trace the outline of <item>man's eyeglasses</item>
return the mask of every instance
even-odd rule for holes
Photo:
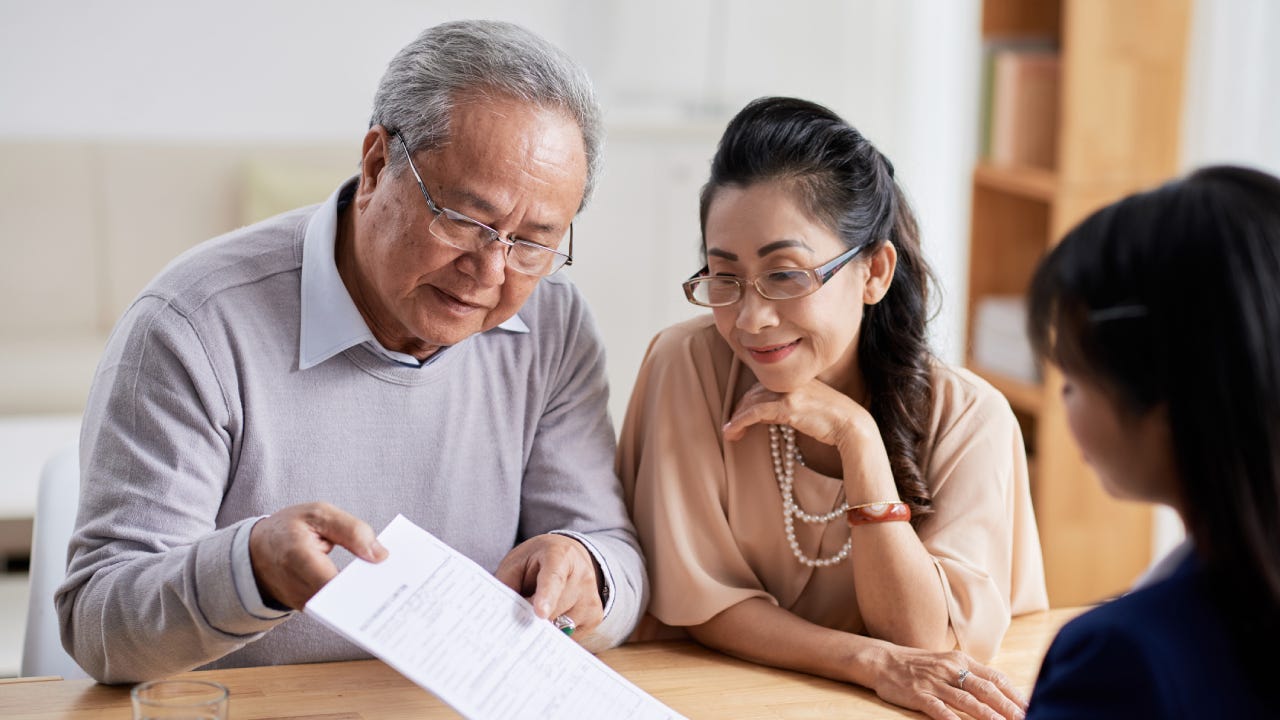
[[[840,269],[850,262],[869,245],[874,244],[869,242],[850,249],[829,261],[815,268],[783,268],[768,271],[749,279],[728,275],[707,275],[710,267],[706,266],[682,284],[689,303],[705,307],[722,307],[734,304],[742,298],[745,287],[750,284],[762,297],[771,300],[787,300],[806,296],[817,291]]]
[[[567,254],[546,246],[509,235],[505,238],[496,230],[459,212],[438,206],[431,197],[414,163],[406,141],[397,132],[396,137],[405,151],[411,169],[430,210],[435,215],[428,230],[431,235],[447,245],[466,252],[479,252],[492,242],[496,241],[506,246],[506,259],[508,266],[521,273],[537,276],[549,275],[572,263],[573,241],[573,227],[571,222],[568,230],[569,250]]]

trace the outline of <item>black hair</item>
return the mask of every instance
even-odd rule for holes
[[[1028,328],[1038,355],[1105,388],[1123,410],[1135,417],[1161,406],[1167,414],[1183,516],[1210,579],[1208,590],[1222,608],[1243,658],[1280,642],[1280,179],[1255,170],[1222,166],[1207,168],[1148,192],[1131,196],[1097,212],[1071,231],[1040,265],[1030,289]],[[1259,657],[1253,668],[1271,667]]]
[[[916,220],[894,176],[893,166],[861,133],[830,110],[818,104],[794,98],[770,97],[753,100],[730,121],[714,155],[709,179],[701,191],[700,210],[704,254],[706,222],[711,203],[719,189],[777,181],[789,184],[807,213],[828,228],[850,248],[866,245],[871,252],[886,241],[894,243],[899,260],[888,292],[878,304],[865,306],[857,357],[870,400],[868,410],[878,424],[901,497],[911,506],[913,518],[923,518],[932,512],[932,498],[923,473],[928,451],[928,425],[932,411],[931,355],[926,338],[929,287],[932,276],[921,251]]]

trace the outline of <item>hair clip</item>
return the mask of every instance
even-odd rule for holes
[[[1121,305],[1090,312],[1088,316],[1091,323],[1099,323],[1113,320],[1142,318],[1148,316],[1148,309],[1142,305]]]

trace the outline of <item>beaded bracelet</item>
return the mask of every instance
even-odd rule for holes
[[[849,508],[846,514],[848,524],[852,526],[897,521],[909,521],[911,517],[910,508],[905,502],[892,501],[880,502],[860,504]]]

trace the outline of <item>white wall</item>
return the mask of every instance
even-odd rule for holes
[[[645,3],[587,0],[475,0],[468,2],[293,0],[224,0],[218,3],[176,3],[163,0],[0,2],[0,137],[306,141],[350,141],[355,156],[378,78],[389,58],[422,28],[446,19],[470,16],[506,19],[525,24],[583,61],[598,85],[611,128],[605,173],[597,200],[580,221],[580,260],[573,272],[604,328],[614,389],[613,416],[620,418],[640,357],[652,333],[692,312],[679,295],[678,283],[697,267],[696,194],[723,123],[747,100],[765,94],[793,94],[828,104],[856,125],[893,160],[925,227],[925,242],[942,282],[942,311],[935,322],[938,351],[950,361],[960,359],[968,204],[967,178],[975,143],[978,1],[878,0],[651,0]]]
[[[426,26],[462,16],[501,17],[525,24],[563,46],[570,0],[431,2],[395,0],[356,3],[333,0],[227,0],[214,3],[190,3],[161,0],[120,0],[106,3],[89,0],[0,0],[0,135],[207,139],[278,138],[283,141],[352,137],[357,146],[366,124],[376,83],[391,56]]]
[[[1228,163],[1249,165],[1280,175],[1280,45],[1275,41],[1280,35],[1280,4],[1270,0],[1198,0],[1195,6],[1189,47],[1184,116],[1182,165],[1188,169],[1208,164]]]

